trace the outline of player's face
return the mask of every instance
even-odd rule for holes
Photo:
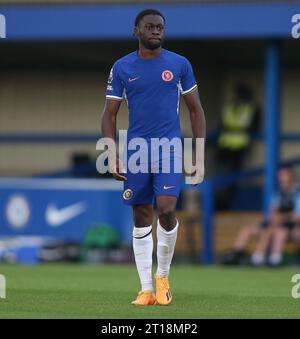
[[[293,173],[287,169],[281,169],[278,174],[278,178],[280,186],[284,189],[288,189],[292,186],[294,182]]]
[[[164,21],[162,17],[158,15],[147,15],[142,18],[135,32],[139,39],[141,44],[147,49],[154,50],[161,47],[164,37]]]

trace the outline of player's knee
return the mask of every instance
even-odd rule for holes
[[[176,219],[175,212],[176,212],[174,208],[169,206],[163,206],[165,207],[160,207],[158,210],[158,215],[160,223],[166,230],[167,231],[173,230],[174,224],[176,224]]]
[[[152,211],[148,209],[150,208],[140,206],[140,207],[134,209],[133,218],[134,216],[134,222],[136,227],[143,227],[148,226],[152,224]]]

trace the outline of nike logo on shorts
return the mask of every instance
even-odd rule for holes
[[[164,185],[163,188],[165,190],[172,189],[170,188],[174,188],[177,186],[168,186]]]

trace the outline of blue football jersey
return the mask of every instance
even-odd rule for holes
[[[108,81],[107,86],[106,98],[120,100],[124,98],[127,102],[129,113],[129,119],[128,140],[138,136],[147,140],[151,138],[166,138],[181,137],[179,115],[179,104],[180,94],[184,95],[194,90],[197,86],[190,62],[184,57],[168,50],[162,49],[160,55],[152,59],[147,60],[140,58],[137,51],[129,54],[116,61],[111,70]]]

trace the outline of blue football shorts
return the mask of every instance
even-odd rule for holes
[[[123,200],[126,205],[154,204],[154,199],[159,196],[171,196],[178,197],[180,193],[182,184],[182,168],[179,169],[179,162],[182,166],[182,158],[177,159],[171,158],[167,159],[170,165],[169,171],[164,164],[166,164],[161,158],[159,161],[155,162],[148,166],[148,173],[131,173],[127,168],[127,173],[124,175],[128,178],[124,183]],[[164,173],[166,169],[168,173]]]

